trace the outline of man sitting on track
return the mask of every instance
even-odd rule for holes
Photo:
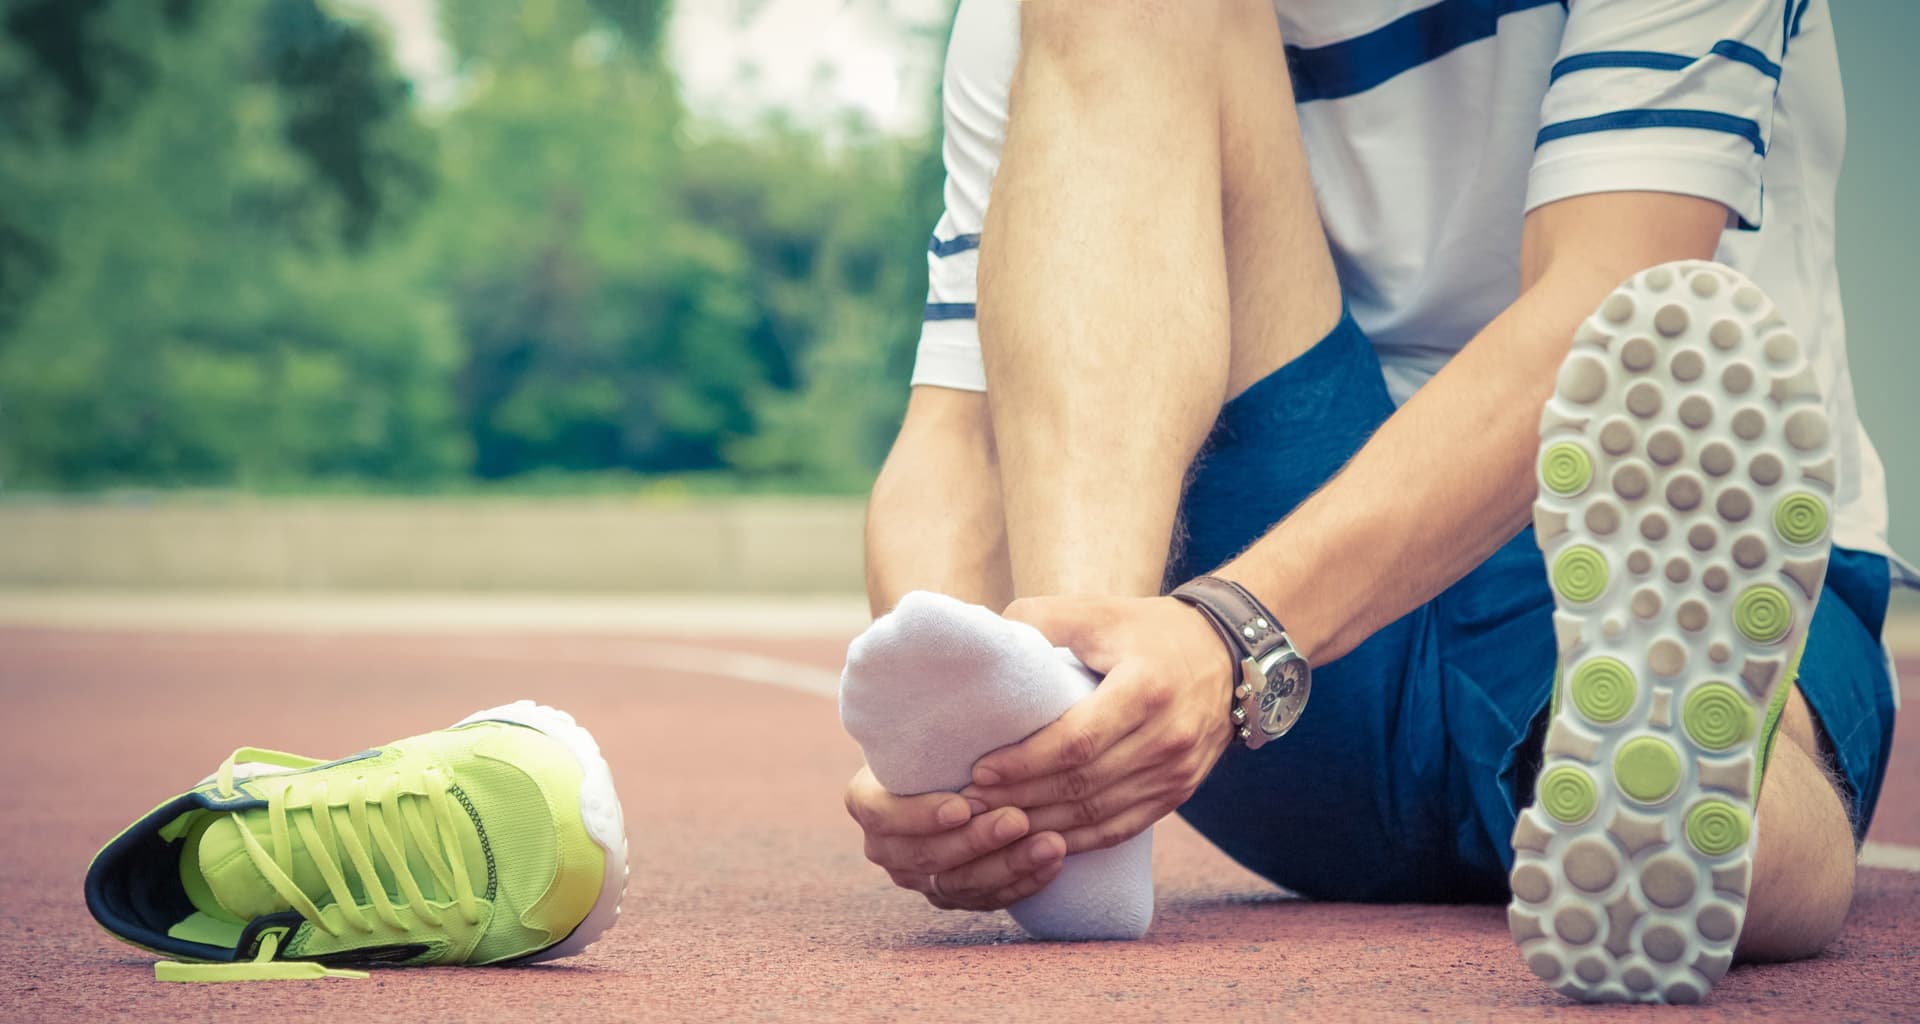
[[[1827,0],[1303,2],[1252,0],[963,0],[945,76],[946,210],[930,246],[931,290],[908,414],[871,499],[868,580],[877,610],[920,588],[979,602],[1038,628],[1107,678],[1096,692],[1026,741],[980,758],[962,795],[893,796],[875,775],[886,724],[864,723],[870,760],[846,795],[874,861],[939,907],[995,910],[1042,892],[1069,856],[1123,844],[1175,809],[1230,855],[1277,883],[1314,899],[1504,900],[1526,965],[1576,998],[1694,1001],[1734,959],[1808,957],[1838,934],[1890,744],[1894,690],[1878,638],[1893,575],[1881,466],[1853,411],[1831,232],[1844,117]],[[990,658],[972,673],[946,644],[944,690],[996,701]],[[853,658],[849,684],[913,666]]]

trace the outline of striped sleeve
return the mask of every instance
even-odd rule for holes
[[[972,231],[961,230],[951,206],[937,225],[928,247],[929,288],[911,382],[914,386],[929,385],[983,392],[986,387],[975,314],[979,235],[977,224]],[[950,179],[947,192],[954,191]]]
[[[1007,124],[1008,96],[1018,48],[1018,7],[1009,0],[978,0],[960,5],[950,40],[942,85],[943,160],[946,171],[944,192],[945,210],[927,246],[929,289],[911,383],[975,391],[987,390],[975,314],[980,236]]]
[[[1763,170],[1793,14],[1793,0],[1574,0],[1543,106],[1528,187],[1527,210],[1576,195],[1622,191],[1656,191],[1692,195],[1721,202],[1739,227],[1756,228],[1761,224]]]

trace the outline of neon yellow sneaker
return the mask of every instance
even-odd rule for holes
[[[1584,1001],[1699,1002],[1729,968],[1743,926],[1759,824],[1754,811],[1767,758],[1823,584],[1829,552],[1835,446],[1814,372],[1770,300],[1745,277],[1719,264],[1689,261],[1651,268],[1619,286],[1580,329],[1542,416],[1534,526],[1548,568],[1560,665],[1534,804],[1521,814],[1514,833],[1509,925],[1527,967],[1559,992]]]
[[[97,854],[84,883],[89,910],[109,934],[138,947],[177,959],[155,965],[162,981],[239,981],[366,976],[333,964],[436,965],[545,961],[578,953],[616,922],[627,877],[627,836],[607,765],[589,733],[563,712],[523,701],[472,715],[455,726],[331,762],[245,747],[234,752],[213,776],[135,822]]]

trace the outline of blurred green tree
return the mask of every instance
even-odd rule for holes
[[[914,203],[899,200],[912,172],[923,178],[931,147],[850,132],[851,142],[829,152],[814,136],[774,122],[752,138],[688,139],[687,117],[658,49],[665,5],[533,0],[515,5],[449,8],[449,33],[473,90],[443,126],[446,190],[438,258],[470,349],[460,392],[480,476],[499,477],[545,468],[689,472],[722,470],[820,487],[855,488],[869,479],[905,400],[899,369],[911,344],[924,291],[923,238],[937,211],[938,181]]]
[[[266,483],[317,477],[426,478],[458,466],[463,456],[444,382],[458,359],[458,344],[443,308],[415,288],[398,252],[372,245],[377,230],[425,194],[432,140],[404,104],[406,85],[377,60],[378,44],[305,0],[252,3],[42,3],[14,4],[0,48],[0,91],[9,101],[7,156],[0,164],[1,221],[11,245],[0,265],[45,268],[35,279],[0,289],[9,303],[0,336],[0,470],[11,485],[82,487],[114,483]],[[330,49],[337,58],[304,63],[301,54]]]
[[[939,163],[928,139],[888,139],[851,122],[831,142],[776,119],[745,135],[716,133],[690,120],[662,54],[666,0],[551,0],[442,5],[444,35],[457,60],[458,94],[447,109],[419,110],[378,36],[313,1],[12,0],[0,39],[0,349],[0,471],[8,485],[71,488],[115,483],[293,485],[330,478],[426,487],[467,473],[484,480],[558,472],[705,473],[776,486],[857,490],[870,478],[899,415],[924,284],[924,237],[938,210]]]

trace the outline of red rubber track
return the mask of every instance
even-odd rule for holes
[[[633,667],[634,639],[208,635],[0,630],[0,822],[0,1020],[393,1020],[876,1020],[922,1016],[956,1020],[1109,1022],[1130,1020],[1643,1019],[1658,1009],[1572,1007],[1531,978],[1510,945],[1500,907],[1329,906],[1288,899],[1234,866],[1178,822],[1163,826],[1156,846],[1159,911],[1150,937],[1136,944],[1047,945],[1024,942],[1005,915],[939,914],[862,861],[857,831],[840,808],[840,787],[860,761],[828,698],[722,678]],[[529,695],[572,712],[597,734],[613,766],[632,836],[633,878],[621,924],[583,957],[528,969],[378,969],[370,980],[199,986],[155,983],[149,956],[110,940],[89,921],[79,887],[91,854],[130,820],[209,773],[234,746],[256,745],[330,757],[450,724],[469,712]],[[1864,1020],[1920,1017],[1920,873],[1865,869],[1846,934],[1828,954],[1804,963],[1735,969],[1698,1019]],[[1920,847],[1920,721],[1903,720],[1873,839]],[[836,668],[844,645],[831,641],[660,641],[741,650]],[[1909,659],[1904,673],[1920,682],[1920,659]]]

